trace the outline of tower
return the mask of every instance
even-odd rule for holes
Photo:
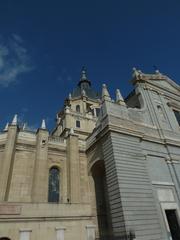
[[[91,87],[91,82],[88,78],[86,69],[83,67],[81,72],[81,76],[77,86],[69,95],[67,99],[66,99],[64,103],[64,107],[62,111],[58,112],[56,122],[56,127],[53,131],[53,136],[67,136],[68,132],[70,132],[70,129],[73,129],[73,132],[78,134],[81,139],[86,139],[89,134],[91,133],[95,126],[100,110],[100,97],[98,93]]]

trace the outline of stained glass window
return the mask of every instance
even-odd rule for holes
[[[60,178],[60,176],[59,169],[55,167],[52,167],[49,172],[49,187],[48,202],[59,202],[59,194],[60,196],[59,192]]]

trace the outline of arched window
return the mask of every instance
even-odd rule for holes
[[[76,105],[76,112],[80,112],[80,105]]]
[[[48,198],[48,202],[59,202],[59,197],[60,193],[59,195],[60,179],[60,173],[58,168],[56,167],[52,167],[49,171],[49,187]]]

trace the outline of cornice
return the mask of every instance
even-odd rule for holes
[[[128,126],[117,124],[112,124],[110,120],[109,119],[112,115],[108,116],[106,116],[101,123],[94,133],[94,134],[90,136],[87,146],[87,150],[89,149],[95,144],[109,132],[115,132],[127,135],[136,137],[140,139],[140,141],[147,141],[161,144],[165,145],[169,145],[180,146],[180,140],[170,138],[167,136],[163,138],[159,137],[158,129],[154,127],[155,128],[142,124],[140,124],[124,119],[126,122]],[[156,132],[155,133],[154,136],[148,134],[148,132],[151,132],[152,130]],[[146,130],[148,129],[149,131],[145,131],[146,128]],[[119,117],[115,116],[113,116],[117,118]]]

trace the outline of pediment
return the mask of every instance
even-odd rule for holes
[[[154,80],[154,79],[149,81],[149,83],[154,85],[158,87],[159,88],[163,88],[161,89],[165,90],[176,93],[176,94],[180,94],[180,86],[177,84],[172,80],[168,78],[161,80],[157,79],[159,80]]]

